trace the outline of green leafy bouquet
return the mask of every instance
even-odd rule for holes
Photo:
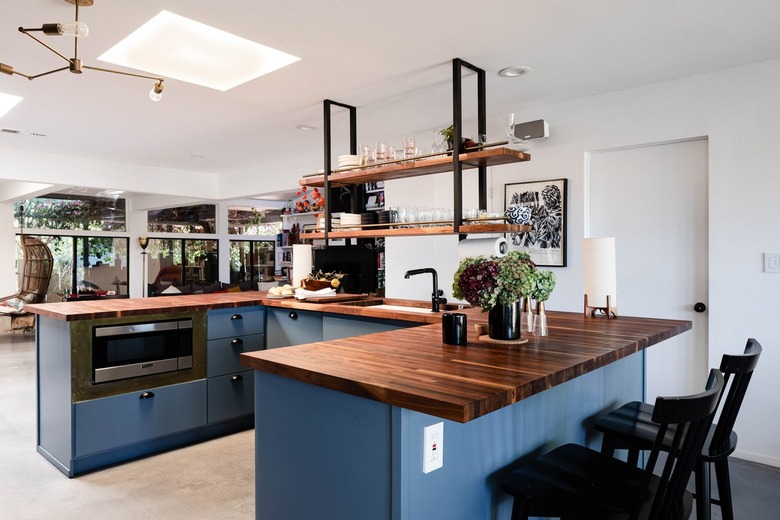
[[[492,256],[488,258],[482,256],[465,258],[461,261],[455,274],[452,288],[453,296],[466,301],[474,306],[480,307],[485,311],[489,310],[498,304],[509,305],[523,297],[531,297],[533,291],[537,289],[537,267],[531,260],[529,254],[523,251],[513,251],[502,257]]]

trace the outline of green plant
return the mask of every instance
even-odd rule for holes
[[[472,305],[480,307],[485,311],[489,310],[498,304],[508,305],[524,297],[528,297],[536,286],[536,265],[530,260],[530,256],[525,251],[513,251],[502,257],[493,256],[488,258],[482,256],[465,258],[461,261],[455,274],[452,289],[454,298],[464,299]]]
[[[453,142],[454,140],[454,125],[450,125],[450,126],[443,128],[438,131],[445,141]]]

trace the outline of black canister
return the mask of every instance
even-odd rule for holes
[[[444,313],[442,316],[442,335],[443,343],[453,345],[467,345],[467,315],[460,313]]]

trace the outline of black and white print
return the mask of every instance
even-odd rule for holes
[[[507,237],[511,250],[524,250],[528,252],[535,263],[541,266],[566,266],[565,239],[566,179],[509,184],[505,184],[505,204],[506,214],[509,223],[531,225],[531,232],[512,233]]]

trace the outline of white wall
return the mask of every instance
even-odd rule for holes
[[[551,309],[580,311],[582,299],[582,241],[584,230],[584,157],[590,151],[704,136],[709,138],[709,194],[709,239],[710,248],[709,283],[710,364],[717,364],[723,352],[740,352],[749,336],[757,338],[765,348],[738,420],[739,445],[736,456],[780,467],[780,394],[775,387],[771,370],[780,365],[780,323],[775,305],[780,306],[780,275],[762,273],[762,253],[780,251],[780,235],[772,226],[780,220],[780,178],[777,155],[780,138],[780,99],[775,90],[780,81],[780,59],[725,71],[522,111],[511,107],[489,107],[496,113],[515,111],[521,121],[543,118],[549,122],[551,138],[534,142],[531,162],[493,168],[489,173],[492,189],[491,205],[503,208],[503,187],[505,183],[568,177],[568,267],[555,269],[559,283],[548,305]],[[440,271],[440,283],[449,298],[452,274],[457,266],[456,238],[448,237],[436,239],[387,239],[387,294],[391,297],[428,298],[429,285],[402,279],[402,272],[407,268],[433,266]],[[441,190],[442,180],[438,177],[386,182],[387,205],[421,205],[420,194]],[[498,116],[489,122],[489,137],[502,135]]]

